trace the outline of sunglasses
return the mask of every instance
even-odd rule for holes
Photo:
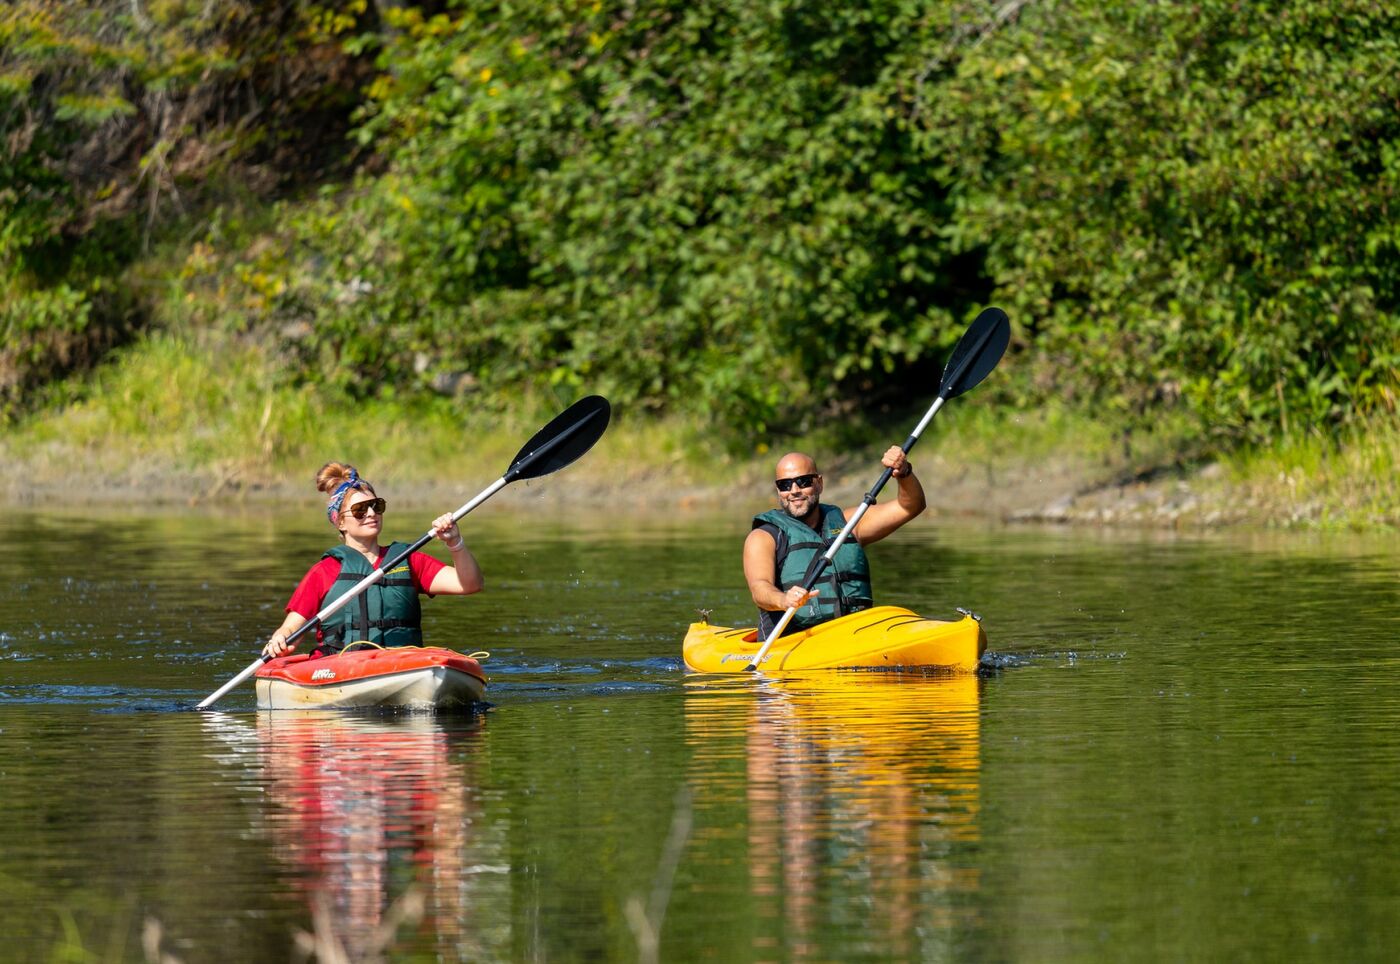
[[[787,492],[795,486],[802,489],[810,488],[818,477],[816,474],[805,474],[797,477],[778,479],[774,482],[777,488],[780,492]]]
[[[347,511],[357,520],[364,520],[369,511],[373,510],[376,515],[383,515],[386,508],[386,500],[381,497],[363,501],[352,506]]]

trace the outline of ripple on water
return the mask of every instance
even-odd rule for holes
[[[104,685],[31,684],[9,688],[0,693],[0,702],[15,704],[85,705],[100,705],[116,703],[127,703],[133,698],[145,698],[160,691]]]

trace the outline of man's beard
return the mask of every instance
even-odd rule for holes
[[[798,521],[804,521],[811,513],[816,503],[815,498],[809,498],[803,504],[804,507],[799,511],[795,509],[792,501],[785,501],[782,505],[783,510],[792,518]]]

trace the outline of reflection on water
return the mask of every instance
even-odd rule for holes
[[[689,742],[695,748],[694,775],[697,799],[732,792],[714,779],[714,772],[742,754],[749,890],[754,915],[778,923],[776,930],[760,928],[751,952],[807,959],[832,954],[833,921],[849,928],[837,939],[852,942],[851,953],[879,951],[900,958],[924,956],[976,913],[967,897],[978,887],[977,870],[949,857],[977,841],[979,800],[979,680],[973,676],[933,677],[908,674],[829,672],[763,680],[758,686],[710,677],[690,680],[685,707]],[[865,897],[859,926],[851,928],[848,887],[854,884]]]
[[[481,954],[483,932],[471,911],[484,881],[509,871],[500,847],[483,829],[471,774],[485,716],[363,715],[311,710],[257,713],[254,724],[216,713],[205,716],[207,730],[244,755],[252,755],[263,771],[266,791],[255,824],[270,836],[277,859],[292,871],[293,889],[302,894],[322,940],[331,939],[354,960],[378,954],[397,939],[398,918],[390,912],[396,901],[405,901],[427,945],[451,956]]]
[[[1400,682],[1393,653],[1400,620],[1400,550],[1392,537],[1199,536],[961,527],[922,518],[871,554],[882,599],[932,613],[976,608],[1007,669],[984,681],[843,673],[713,680],[686,676],[678,661],[682,631],[700,606],[737,625],[751,614],[738,559],[746,518],[572,519],[473,514],[471,542],[489,576],[487,593],[425,605],[425,630],[434,641],[491,651],[492,709],[486,719],[254,713],[251,686],[221,702],[225,717],[181,712],[248,663],[306,564],[325,547],[324,517],[258,512],[210,516],[0,517],[0,737],[0,956],[19,960],[140,959],[143,922],[159,920],[169,950],[184,962],[289,959],[298,934],[320,929],[357,955],[379,946],[411,896],[423,907],[392,934],[394,960],[633,960],[642,955],[626,909],[659,893],[660,960],[1294,960],[1390,960],[1400,942],[1393,891],[1400,874],[1394,815],[1400,808]],[[122,564],[92,572],[94,546]]]

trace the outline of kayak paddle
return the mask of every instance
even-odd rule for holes
[[[459,520],[508,484],[516,480],[537,478],[565,468],[587,452],[602,436],[610,420],[610,405],[602,396],[592,395],[579,400],[552,420],[524,445],[502,477],[453,513],[453,522]],[[351,601],[398,564],[432,540],[434,533],[430,530],[413,544],[367,576],[346,593],[334,601],[287,638],[288,643],[294,642]],[[273,657],[262,655],[236,676],[197,705],[196,709],[206,709],[254,673]]]
[[[913,431],[901,446],[906,454],[913,448],[925,428],[946,401],[975,387],[996,367],[1008,346],[1010,331],[1008,316],[1000,308],[988,307],[980,313],[955,347],[944,370],[937,397]],[[860,521],[894,471],[887,466],[876,483],[866,494],[862,502],[825,554],[813,561],[801,584],[804,590],[810,590],[841,546]],[[746,672],[755,672],[775,640],[779,638],[799,608],[790,606],[749,664],[744,667]]]

